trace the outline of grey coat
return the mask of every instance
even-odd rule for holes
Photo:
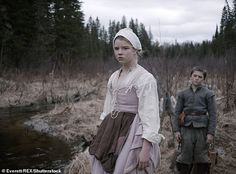
[[[214,135],[216,127],[216,107],[215,96],[213,92],[206,87],[202,86],[198,87],[196,91],[194,92],[191,87],[188,88],[178,93],[177,98],[177,103],[176,105],[174,114],[172,118],[173,130],[175,132],[180,131],[180,127],[178,123],[178,118],[180,114],[180,113],[185,112],[186,114],[184,125],[186,127],[191,125],[195,128],[207,127],[208,133]],[[201,113],[203,114],[193,115],[195,114],[188,115],[188,113]]]

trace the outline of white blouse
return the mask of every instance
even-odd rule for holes
[[[138,65],[129,72],[127,76],[123,81],[118,83],[118,80],[121,69],[114,72],[109,79],[107,86],[107,92],[105,100],[103,112],[99,118],[103,120],[107,115],[113,111],[117,111],[130,112],[136,113],[140,117],[143,130],[142,137],[147,140],[154,143],[159,143],[161,139],[161,135],[158,134],[160,128],[159,105],[159,100],[158,96],[156,79],[154,78],[152,74],[139,65]],[[121,100],[122,96],[127,98],[124,99],[129,102],[125,106],[118,100]],[[137,102],[136,103],[135,98],[137,98]],[[133,100],[129,99],[133,97]]]

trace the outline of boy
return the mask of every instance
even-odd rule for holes
[[[187,174],[191,173],[192,165],[194,165],[194,174],[207,174],[208,169],[209,165],[208,152],[208,146],[213,143],[213,140],[216,127],[216,109],[215,96],[212,91],[202,85],[205,79],[207,74],[205,70],[199,67],[194,67],[190,74],[190,80],[191,84],[190,87],[178,93],[177,103],[176,105],[174,117],[172,118],[173,126],[173,131],[175,132],[175,136],[177,140],[181,145],[181,151],[177,158],[176,162],[177,168],[180,174]]]

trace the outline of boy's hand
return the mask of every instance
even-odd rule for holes
[[[178,131],[176,132],[175,133],[175,137],[178,143],[179,142],[180,144],[181,140],[181,135],[179,131]]]
[[[214,136],[210,134],[207,134],[207,142],[208,144],[212,144],[213,142]]]

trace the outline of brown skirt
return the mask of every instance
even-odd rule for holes
[[[98,130],[97,134],[94,138],[89,148],[89,153],[94,156],[100,161],[103,168],[106,172],[110,173],[114,171],[116,161],[121,150],[125,142],[131,125],[134,119],[136,114],[132,113],[122,112],[121,111],[115,119],[111,117],[111,114],[108,114],[103,121],[100,126]]]

